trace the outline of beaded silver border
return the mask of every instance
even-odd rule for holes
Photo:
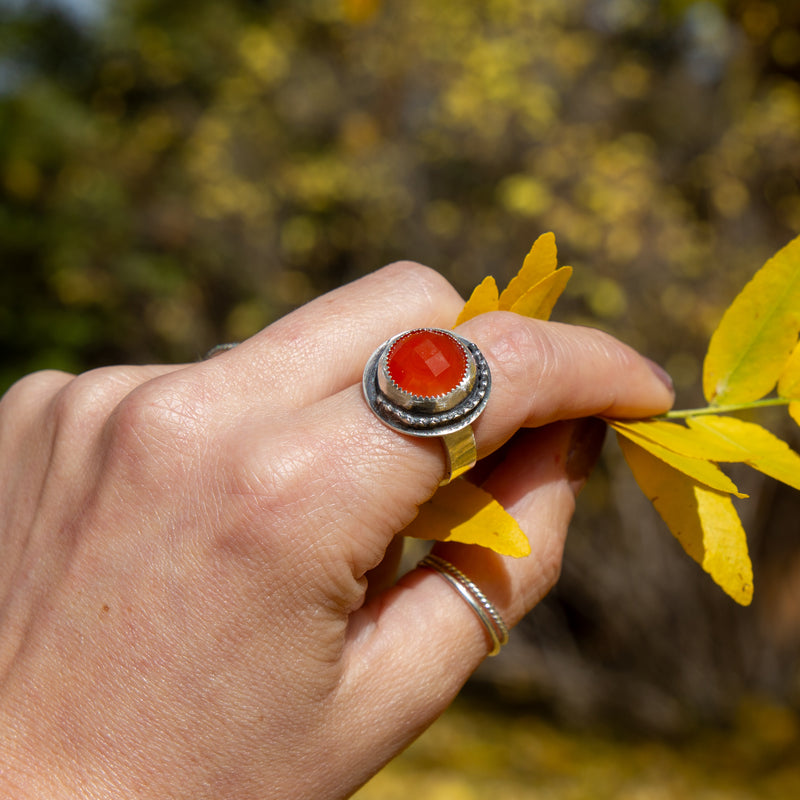
[[[464,347],[475,366],[474,379],[465,396],[450,407],[431,409],[430,398],[418,398],[411,396],[410,408],[401,406],[381,389],[379,378],[379,364],[384,353],[400,338],[410,331],[398,334],[385,342],[373,352],[364,369],[362,384],[364,396],[369,406],[379,419],[388,426],[400,432],[415,436],[441,436],[461,430],[472,423],[482,412],[487,404],[491,386],[491,373],[485,358],[475,344],[451,331],[433,328],[417,330],[440,331],[454,338]]]

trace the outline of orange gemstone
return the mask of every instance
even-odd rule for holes
[[[463,347],[454,337],[442,331],[426,330],[415,330],[404,335],[393,345],[387,357],[387,369],[392,380],[403,390],[417,396],[426,397],[435,397],[449,393],[457,387],[465,376],[467,368],[467,358]]]

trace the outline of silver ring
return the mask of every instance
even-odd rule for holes
[[[217,344],[206,352],[202,359],[203,360],[207,360],[235,348],[238,344],[238,342],[227,343]]]
[[[455,588],[481,621],[490,637],[492,646],[488,656],[496,656],[509,639],[509,630],[499,613],[476,584],[455,566],[437,555],[429,554],[420,562],[418,566],[436,571],[443,577]]]
[[[475,465],[477,458],[476,445],[471,425],[486,407],[491,387],[491,373],[485,358],[475,344],[449,331],[433,328],[421,328],[407,331],[389,339],[374,351],[364,370],[362,385],[365,398],[370,408],[381,421],[394,430],[412,436],[441,437],[447,458],[447,471],[441,485],[448,483]]]

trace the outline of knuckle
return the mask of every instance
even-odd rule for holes
[[[44,400],[45,403],[66,384],[73,380],[74,376],[68,373],[55,370],[42,370],[28,375],[12,384],[0,398],[0,412],[12,416],[19,409],[39,408]]]
[[[156,461],[164,465],[173,464],[175,469],[196,457],[199,449],[205,446],[212,417],[211,402],[198,385],[187,380],[181,381],[156,379],[138,387],[124,396],[114,407],[106,421],[106,432],[112,452],[132,467],[146,470]]]
[[[48,409],[59,437],[63,439],[74,440],[78,437],[88,439],[101,426],[116,402],[120,391],[120,383],[113,378],[114,372],[112,368],[101,368],[72,377],[69,381],[63,384],[53,397]]]
[[[62,389],[64,385],[73,379],[73,375],[53,370],[47,370],[30,374],[14,383],[0,398],[0,446],[5,452],[18,451],[22,448],[29,448],[32,441],[37,437],[50,434],[52,423],[47,414],[49,405]]]
[[[448,280],[440,273],[434,269],[413,261],[404,260],[391,263],[380,270],[380,276],[387,279],[389,283],[404,290],[413,291],[415,295],[435,306],[444,299],[462,302],[460,297]]]
[[[438,279],[446,283],[445,279],[437,272],[431,268],[417,262],[406,260],[398,260],[385,266],[379,271],[381,276],[389,278],[391,280],[403,280],[409,278],[413,278],[423,281],[429,281],[433,282]]]
[[[511,392],[531,394],[552,373],[559,356],[557,342],[546,334],[546,323],[523,319],[517,315],[502,313],[487,315],[481,335],[481,348],[491,365],[493,374],[505,383]]]

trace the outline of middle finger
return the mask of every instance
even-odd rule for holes
[[[276,322],[228,352],[201,365],[213,382],[225,388],[224,406],[232,416],[260,413],[267,406],[271,413],[308,406],[360,380],[363,365],[374,348],[399,330],[428,326],[450,328],[464,303],[454,288],[438,272],[413,262],[401,262],[389,266],[318,298]]]

